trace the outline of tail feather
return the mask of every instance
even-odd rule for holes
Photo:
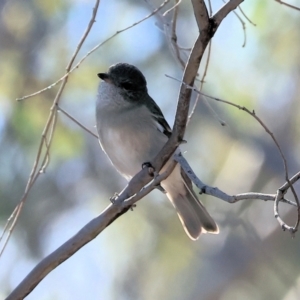
[[[217,234],[219,230],[217,225],[213,219],[209,214],[206,209],[196,196],[192,189],[192,184],[188,177],[184,174],[181,175],[181,169],[179,165],[177,165],[171,175],[164,181],[161,184],[166,191],[169,199],[172,203],[176,210],[180,220],[188,236],[193,240],[198,239],[201,233],[212,233]]]

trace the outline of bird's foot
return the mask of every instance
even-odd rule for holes
[[[157,171],[156,173],[154,168],[150,162],[146,162],[142,164],[142,169],[147,168],[148,168],[148,174],[152,177],[158,176],[157,175]]]
[[[120,194],[116,193],[111,197],[110,196],[110,201],[112,204],[116,204],[115,203],[117,200],[119,196],[119,195]]]

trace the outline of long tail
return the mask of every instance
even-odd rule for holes
[[[188,177],[182,172],[181,175],[181,169],[180,165],[177,165],[174,170],[168,178],[161,183],[162,187],[166,190],[168,198],[172,203],[176,210],[185,231],[189,237],[193,240],[198,239],[201,233],[211,233],[216,234],[220,232],[217,225],[213,219],[209,214],[206,209],[196,196],[192,189],[192,184]]]

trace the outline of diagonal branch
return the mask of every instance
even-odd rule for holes
[[[126,201],[120,201],[120,196],[114,203],[109,205],[100,215],[92,220],[87,224],[76,234],[57,249],[41,261],[24,279],[10,295],[5,299],[10,300],[22,299],[28,295],[50,272],[70,257],[88,243],[95,238],[108,226],[119,217],[125,213],[138,201],[154,189],[163,180],[168,177],[173,170],[176,164],[175,160],[174,162],[170,164],[165,172],[159,175],[153,180],[151,184],[146,187]]]

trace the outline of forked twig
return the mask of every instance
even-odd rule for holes
[[[216,187],[212,187],[205,184],[200,180],[194,172],[191,167],[186,160],[182,155],[177,155],[173,157],[181,166],[187,175],[200,191],[200,194],[204,194],[212,196],[222,200],[228,203],[232,204],[242,200],[255,200],[272,201],[276,201],[276,194],[255,193],[255,192],[244,193],[233,195],[229,195],[222,191]],[[288,204],[297,208],[297,204],[294,202],[284,198],[283,198],[278,201]]]
[[[284,197],[284,196],[289,188],[292,187],[295,182],[300,179],[300,172],[298,172],[281,187],[277,190],[277,192],[274,204],[274,215],[277,220],[281,226],[283,230],[288,230],[294,237],[295,232],[298,230],[298,226],[299,222],[298,219],[295,226],[288,226],[281,218],[279,214],[279,202],[281,202]],[[298,216],[299,214],[299,203],[297,201],[298,212]]]

